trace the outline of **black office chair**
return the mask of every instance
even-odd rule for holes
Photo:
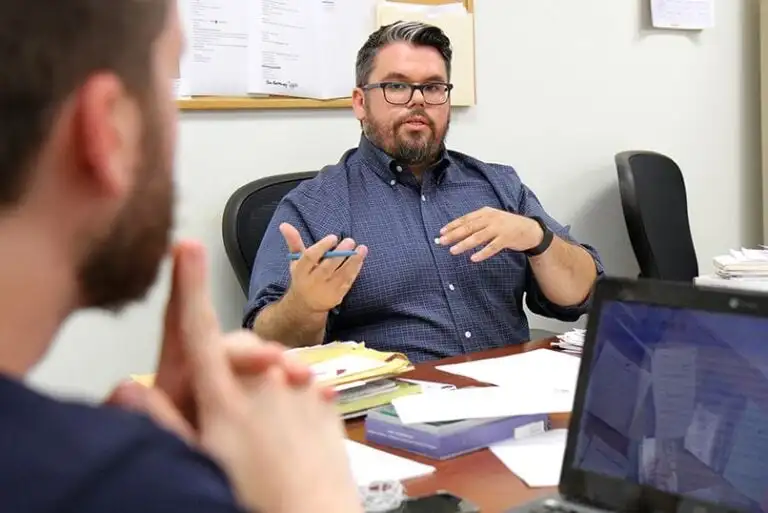
[[[692,281],[698,274],[698,263],[690,229],[685,185],[681,170],[671,158],[658,153],[647,151],[626,151],[615,155],[622,206],[630,240],[641,271],[639,277],[676,281]]]
[[[264,235],[278,204],[285,195],[303,181],[315,177],[317,171],[286,174],[259,179],[240,187],[229,199],[225,207],[222,218],[223,243],[229,260],[244,294],[248,295],[251,271],[255,257]]]

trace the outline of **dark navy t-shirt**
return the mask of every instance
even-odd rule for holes
[[[88,405],[54,400],[31,390],[20,383],[0,376],[0,511],[6,513],[244,513],[238,507],[225,475],[212,461],[145,417],[113,407]]]

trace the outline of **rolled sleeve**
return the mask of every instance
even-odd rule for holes
[[[248,300],[244,310],[242,326],[248,329],[252,329],[256,318],[261,310],[281,298],[290,285],[290,276],[289,261],[286,256],[288,252],[288,247],[279,229],[281,223],[289,223],[298,230],[306,246],[314,244],[309,230],[299,210],[291,197],[287,195],[279,204],[261,242],[253,265],[249,289]]]
[[[574,322],[587,312],[592,298],[592,292],[581,304],[564,307],[556,304],[549,300],[542,291],[529,265],[526,278],[526,303],[531,311],[537,314],[567,322]],[[591,255],[595,263],[598,280],[604,273],[603,265],[597,250],[592,246],[578,242],[570,233],[570,227],[561,225],[547,213],[534,193],[527,187],[523,185],[519,208],[519,213],[529,217],[536,216],[540,217],[552,232],[563,240],[572,244],[581,246]]]

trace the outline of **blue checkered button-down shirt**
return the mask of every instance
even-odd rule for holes
[[[323,170],[316,178],[302,183],[280,202],[256,257],[243,324],[250,328],[259,310],[282,296],[289,284],[288,248],[277,227],[284,221],[298,228],[307,247],[329,234],[352,238],[370,249],[361,272],[341,305],[330,313],[325,340],[356,340],[376,349],[404,352],[415,362],[500,347],[529,340],[529,327],[523,308],[523,296],[532,312],[572,322],[584,314],[587,304],[564,308],[549,302],[538,287],[526,256],[508,249],[481,263],[470,262],[471,252],[451,256],[448,247],[435,244],[441,228],[450,221],[485,206],[528,216],[540,216],[559,237],[575,243],[566,229],[550,217],[511,167],[484,163],[457,152],[445,151],[439,163],[424,175],[421,184],[403,167],[362,136],[359,146],[336,165]],[[600,274],[603,269],[595,249],[583,245],[594,257]]]

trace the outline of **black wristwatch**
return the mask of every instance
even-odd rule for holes
[[[524,254],[530,257],[537,256],[543,253],[548,249],[552,242],[554,237],[554,234],[540,217],[536,216],[529,217],[539,224],[543,232],[543,237],[540,243],[534,247],[524,251]]]

